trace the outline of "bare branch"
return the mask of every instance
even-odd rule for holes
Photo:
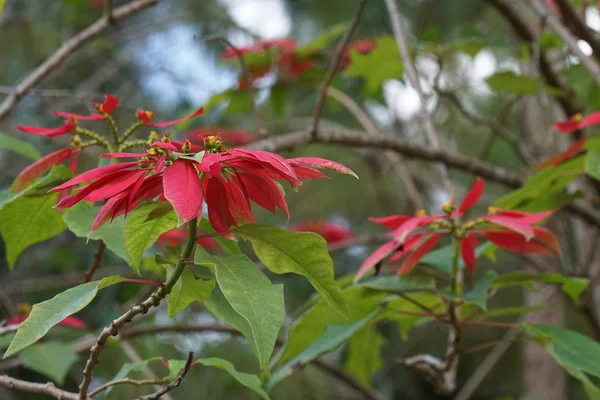
[[[415,210],[423,209],[423,200],[410,172],[400,156],[393,152],[385,152],[385,156],[397,173],[401,180],[406,190],[407,195],[412,203]],[[352,98],[340,90],[330,86],[327,90],[328,95],[342,103],[347,109],[357,120],[369,135],[376,135],[380,130],[374,124],[366,113]]]
[[[555,0],[560,10],[562,18],[569,24],[573,33],[588,43],[592,49],[592,55],[598,60],[600,60],[600,42],[596,36],[585,23],[585,14],[580,17],[575,9],[568,0]]]
[[[236,53],[243,74],[251,94],[251,103],[259,135],[264,137],[268,136],[268,132],[264,126],[256,101],[256,89],[254,86],[250,69],[244,57],[244,54],[225,37],[221,35],[214,35],[206,38],[207,41],[214,40],[221,40]]]
[[[102,259],[106,246],[103,240],[98,241],[98,246],[94,254],[92,263],[88,269],[85,273],[83,282],[86,283],[91,281],[96,271],[101,263]]]
[[[193,361],[193,357],[194,353],[193,352],[189,352],[187,361],[185,365],[182,369],[177,377],[173,382],[166,386],[161,390],[153,394],[145,396],[140,396],[137,400],[153,400],[158,399],[167,393],[171,391],[179,386],[189,370],[191,366]]]
[[[413,87],[418,95],[420,103],[420,115],[427,139],[432,148],[435,150],[440,148],[440,141],[433,121],[426,107],[426,97],[421,86],[419,75],[413,63],[409,48],[402,16],[397,6],[396,0],[384,0],[389,14],[396,43],[404,68]],[[450,197],[452,197],[453,190],[448,168],[440,164],[440,173],[444,187]]]
[[[572,53],[576,55],[594,78],[600,85],[600,66],[597,61],[588,56],[582,51],[577,42],[577,39],[545,5],[539,0],[529,0],[529,3],[540,17],[546,21],[546,24],[550,30],[560,37]]]
[[[113,24],[116,22],[114,16],[113,17],[114,4],[114,0],[104,0],[104,10],[105,17],[107,20],[109,24]]]
[[[334,364],[328,362],[321,359],[317,359],[312,362],[317,366],[317,367],[327,372],[339,380],[344,382],[350,387],[363,395],[364,398],[370,400],[382,400],[381,396],[376,392],[365,386],[353,376],[341,368]]]
[[[111,25],[108,19],[103,17],[75,36],[63,43],[55,52],[33,71],[18,85],[12,93],[8,95],[0,105],[0,121],[14,108],[19,99],[43,80],[75,51],[101,33]],[[123,6],[116,9],[112,12],[113,21],[119,21],[137,13],[147,8],[156,4],[157,0],[134,0]]]
[[[76,400],[79,398],[77,394],[56,388],[52,382],[48,382],[44,384],[25,381],[13,378],[3,374],[0,378],[0,385],[9,389],[17,390],[33,394],[43,394],[54,397],[59,400]]]
[[[326,99],[328,86],[330,86],[334,76],[337,71],[345,49],[351,37],[359,22],[367,0],[359,0],[353,19],[344,35],[337,45],[336,52],[329,67],[327,74],[321,86],[319,95],[314,113],[311,131],[311,136],[316,137],[319,131],[319,123]]]
[[[168,383],[168,379],[165,378],[157,380],[151,379],[140,380],[136,380],[129,378],[122,378],[124,379],[119,379],[105,383],[89,393],[89,396],[92,397],[106,390],[111,387],[121,385],[132,385],[140,387],[146,385],[164,384]]]

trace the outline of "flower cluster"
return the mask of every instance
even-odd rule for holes
[[[141,202],[155,199],[169,201],[182,222],[187,222],[201,215],[203,203],[207,205],[209,221],[218,232],[225,232],[231,227],[247,222],[254,222],[250,201],[274,213],[278,207],[289,215],[287,204],[279,180],[286,181],[295,188],[302,184],[302,179],[313,179],[325,177],[323,173],[315,168],[332,170],[341,173],[355,175],[350,169],[336,162],[318,158],[300,158],[286,159],[271,152],[241,149],[225,149],[221,138],[215,134],[204,137],[204,151],[194,153],[192,144],[188,139],[184,142],[173,142],[166,133],[161,140],[156,141],[143,153],[111,153],[101,156],[115,158],[134,158],[138,160],[104,166],[88,171],[51,190],[62,191],[81,185],[74,194],[64,198],[57,204],[57,208],[68,208],[83,200],[92,202],[106,200],[93,224],[93,231],[105,223],[136,208]]]
[[[482,179],[478,178],[456,211],[454,202],[448,202],[442,206],[443,213],[436,215],[426,215],[424,211],[420,211],[414,216],[396,215],[380,218],[370,218],[371,221],[382,225],[391,230],[392,240],[381,246],[368,257],[357,272],[357,279],[389,257],[388,262],[393,263],[402,260],[398,269],[398,275],[408,274],[426,254],[434,248],[443,234],[450,234],[460,242],[461,255],[467,269],[474,271],[476,258],[475,251],[479,239],[486,240],[506,250],[522,253],[544,253],[560,255],[560,246],[551,231],[535,225],[550,216],[554,211],[535,213],[511,210],[503,210],[493,207],[489,207],[489,213],[463,222],[459,221],[463,214],[477,203],[483,194],[485,185]]]

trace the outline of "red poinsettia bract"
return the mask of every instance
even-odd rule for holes
[[[322,221],[306,221],[295,225],[292,229],[293,231],[302,232],[313,232],[318,234],[326,240],[328,244],[334,244],[346,241],[355,238],[356,236],[351,230],[340,224],[332,222]]]
[[[433,249],[443,234],[452,234],[459,239],[462,258],[467,268],[473,273],[475,266],[475,250],[479,240],[486,240],[506,250],[522,253],[543,253],[560,255],[560,246],[551,231],[535,225],[550,216],[553,212],[530,213],[522,211],[506,210],[490,207],[488,214],[461,222],[460,217],[477,203],[482,196],[485,185],[482,179],[478,178],[456,211],[453,202],[446,203],[442,208],[444,213],[433,215],[426,215],[424,211],[418,212],[415,216],[395,215],[379,218],[369,218],[373,222],[378,223],[391,230],[392,239],[374,251],[364,262],[357,272],[357,279],[389,257],[388,262],[393,263],[402,259],[398,269],[398,275],[408,274],[428,252]]]
[[[157,244],[165,246],[175,247],[180,245],[186,242],[188,237],[188,231],[183,229],[176,228],[168,231],[160,235],[157,240]],[[206,249],[215,250],[219,248],[217,242],[213,238],[207,237],[205,238],[201,238],[196,241],[197,244]]]
[[[135,158],[139,160],[100,167],[86,172],[53,189],[58,191],[84,184],[74,195],[65,198],[57,204],[58,209],[70,207],[83,200],[92,202],[106,200],[93,225],[94,231],[106,222],[135,208],[143,201],[156,199],[169,201],[182,222],[187,222],[201,215],[203,202],[207,204],[209,221],[218,232],[224,232],[233,226],[254,221],[250,201],[274,213],[278,208],[289,214],[283,191],[276,181],[286,181],[294,187],[301,185],[303,179],[314,179],[326,176],[316,168],[332,170],[341,173],[355,175],[350,169],[338,163],[318,158],[300,158],[286,159],[271,152],[242,149],[224,149],[222,140],[217,136],[207,136],[204,140],[205,152],[191,153],[192,144],[188,141],[178,148],[166,135],[161,141],[157,141],[144,153],[117,153],[107,154],[102,157]]]

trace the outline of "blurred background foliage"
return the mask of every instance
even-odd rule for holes
[[[237,87],[239,68],[235,60],[223,63],[218,57],[225,47],[220,40],[205,40],[211,35],[223,35],[239,46],[250,44],[256,39],[291,37],[300,44],[308,43],[337,24],[351,20],[356,2],[345,0],[161,0],[157,6],[117,24],[105,34],[80,49],[46,79],[44,83],[23,98],[11,115],[0,122],[0,132],[31,142],[43,155],[67,145],[67,139],[29,136],[15,129],[15,124],[57,126],[51,110],[85,113],[90,111],[90,101],[101,101],[105,92],[118,96],[122,102],[113,115],[122,127],[134,121],[137,107],[155,110],[161,120],[181,115],[203,104],[214,104],[223,93]],[[422,55],[428,51],[443,58],[442,88],[456,93],[472,112],[498,119],[521,140],[525,131],[522,115],[524,100],[540,95],[537,86],[530,91],[525,84],[505,91],[501,80],[492,90],[485,80],[496,72],[523,70],[522,62],[531,56],[496,10],[482,0],[397,0],[421,51],[417,64],[424,79],[431,84],[439,71],[435,58]],[[292,224],[311,219],[341,222],[360,236],[379,231],[366,217],[415,212],[392,165],[372,161],[382,159],[381,154],[322,145],[316,145],[283,154],[323,156],[348,165],[362,178],[358,181],[346,176],[306,183],[298,192],[287,190]],[[0,20],[0,98],[70,37],[102,16],[102,7],[92,0],[8,0]],[[5,303],[37,303],[78,282],[91,260],[96,246],[66,231],[53,239],[29,248],[19,259],[15,270],[9,271],[0,246],[0,289]],[[336,77],[333,84],[365,108],[378,128],[415,142],[424,143],[418,124],[416,95],[397,70],[397,51],[391,47],[386,65],[364,59]],[[127,340],[134,354],[110,344],[104,353],[93,384],[111,379],[124,363],[159,355],[167,359],[182,359],[189,350],[199,357],[219,356],[231,361],[240,371],[256,372],[256,362],[241,338],[215,333],[145,335]],[[371,382],[387,399],[437,399],[428,382],[393,362],[399,357],[424,351],[442,355],[445,348],[445,327],[434,324],[419,326],[407,340],[401,340],[397,323],[391,322],[380,327],[380,334],[387,339],[379,350],[384,362]],[[315,74],[289,82],[268,76],[258,83],[258,102],[266,129],[274,135],[306,128],[311,121],[319,86],[330,57],[331,46],[325,46]],[[505,141],[492,137],[487,127],[471,124],[447,98],[430,93],[429,107],[441,133],[444,148],[476,157],[524,174],[527,168]],[[275,388],[273,399],[348,399],[360,397],[334,378],[309,365]],[[259,398],[220,369],[193,368],[172,397],[178,399]],[[517,343],[499,360],[472,399],[520,399],[522,394],[522,354]],[[169,131],[180,138],[188,131],[210,125],[256,132],[256,123],[243,93],[229,93],[230,104],[222,103],[208,109],[207,115]],[[127,283],[105,289],[91,305],[78,314],[93,330],[103,327],[140,296],[140,286]],[[433,164],[404,160],[429,210],[434,212],[445,199]],[[365,14],[353,38],[378,39],[392,32],[383,1],[368,1]],[[270,276],[274,282],[284,282],[289,326],[313,290],[305,279],[298,276]],[[579,65],[571,65],[564,75],[577,90],[577,100],[591,111],[599,106],[598,89]],[[373,246],[356,246],[333,254],[338,277],[355,272]],[[0,188],[6,188],[30,161],[12,151],[0,150]],[[362,129],[354,117],[339,103],[329,99],[321,125]],[[539,143],[544,143],[545,155],[557,148],[559,138],[546,129],[556,116],[550,112],[540,117]],[[174,323],[211,322],[215,319],[199,304],[174,317]],[[503,330],[470,328],[464,333],[468,346],[500,338]],[[485,357],[485,350],[460,358],[459,388]],[[132,273],[117,256],[106,256],[100,275]],[[86,357],[82,353],[69,369],[64,388],[75,390]],[[522,292],[514,289],[493,300],[504,306],[522,305]],[[498,271],[519,270],[522,260],[499,253]],[[473,179],[465,173],[452,171],[458,199]],[[9,370],[14,377],[39,381],[48,379],[24,367]],[[166,311],[161,308],[135,325],[168,323]],[[258,222],[286,226],[285,216],[259,212]],[[120,387],[111,393],[112,398],[133,398],[141,392],[137,387]],[[484,203],[490,204],[508,189],[489,183]],[[98,153],[86,152],[80,162],[85,169],[96,166]],[[0,397],[7,400],[34,398],[30,395],[0,389]],[[568,399],[581,398],[580,384],[571,381]],[[344,348],[327,357],[333,362],[343,361],[349,356]],[[569,325],[585,329],[577,314],[567,313]],[[169,372],[158,362],[150,365],[159,377]],[[9,361],[0,361],[2,374],[12,367]],[[365,90],[371,80],[376,90]],[[557,43],[548,35],[549,48]]]

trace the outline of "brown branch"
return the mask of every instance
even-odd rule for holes
[[[562,23],[540,0],[529,0],[529,3],[540,17],[546,22],[546,26],[560,38],[566,45],[569,49],[571,53],[575,54],[580,60],[582,64],[586,67],[596,82],[600,84],[600,66],[597,61],[589,57],[582,51],[577,42],[577,39]]]
[[[138,386],[138,387],[146,385],[163,384],[168,383],[168,378],[158,379],[160,380],[150,379],[140,380],[136,380],[129,378],[122,378],[124,379],[119,379],[105,383],[89,393],[89,397],[93,397],[98,394],[106,390],[111,387],[124,384]]]
[[[55,52],[33,71],[18,85],[12,93],[8,95],[0,105],[0,121],[4,118],[24,95],[43,80],[75,51],[88,42],[97,36],[111,25],[107,18],[103,17],[102,18],[62,44]],[[112,12],[113,21],[119,21],[137,13],[147,8],[156,4],[157,0],[134,0],[123,6],[116,9]]]
[[[186,364],[181,370],[179,374],[175,380],[171,383],[166,386],[161,390],[149,395],[144,396],[140,396],[137,400],[153,400],[158,399],[167,393],[171,391],[179,386],[189,370],[191,366],[193,361],[193,357],[194,353],[193,352],[189,352]]]
[[[339,380],[344,382],[350,387],[358,392],[362,394],[365,399],[374,400],[382,400],[382,397],[376,392],[365,386],[353,376],[341,368],[334,364],[328,362],[321,359],[315,359],[313,362],[316,366],[322,370],[327,372]]]
[[[575,9],[568,0],[554,0],[559,7],[561,16],[571,29],[573,33],[589,44],[593,51],[592,55],[598,60],[600,60],[600,42],[596,36],[585,23],[585,15],[580,17]]]
[[[403,66],[412,85],[418,95],[420,104],[420,117],[428,142],[433,149],[440,149],[440,141],[433,120],[426,107],[427,99],[422,88],[419,76],[416,68],[413,62],[410,52],[402,15],[399,10],[397,5],[396,0],[385,0],[386,5],[392,25],[392,29]],[[444,187],[449,197],[452,197],[452,184],[448,170],[445,165],[439,165],[440,173]]]
[[[13,378],[3,374],[0,378],[0,386],[33,394],[43,394],[54,397],[59,400],[78,400],[78,394],[58,389],[52,382],[44,383],[46,384],[30,382]]]
[[[101,263],[102,259],[106,246],[103,240],[98,241],[98,246],[94,254],[92,263],[88,269],[84,274],[83,284],[91,281],[96,271],[99,267]]]
[[[386,134],[381,134],[374,136],[364,135],[364,132],[345,129],[329,129],[321,132],[313,139],[310,131],[301,131],[280,135],[257,141],[248,146],[249,148],[265,150],[275,152],[285,150],[290,150],[313,143],[321,143],[334,144],[352,147],[391,150],[410,158],[438,162],[446,165],[507,186],[513,188],[520,188],[525,182],[524,177],[520,174],[515,173],[498,166],[484,162],[474,158],[457,153],[450,152],[443,149],[435,149]],[[583,201],[577,201],[566,206],[566,210],[582,219],[586,223],[600,228],[600,213]]]
[[[344,35],[337,45],[336,52],[327,72],[327,74],[321,86],[319,95],[313,117],[313,121],[311,131],[311,136],[316,137],[319,131],[319,124],[326,99],[328,87],[330,86],[334,76],[337,71],[346,47],[350,39],[360,20],[363,11],[366,4],[366,0],[359,0],[354,16],[349,26]]]
[[[235,46],[225,37],[221,35],[214,35],[204,38],[208,41],[215,40],[220,40],[222,41],[235,52],[241,67],[244,78],[247,82],[248,88],[250,91],[251,104],[255,119],[259,135],[263,137],[268,136],[268,132],[264,126],[256,101],[256,89],[254,86],[250,69],[241,50]]]

